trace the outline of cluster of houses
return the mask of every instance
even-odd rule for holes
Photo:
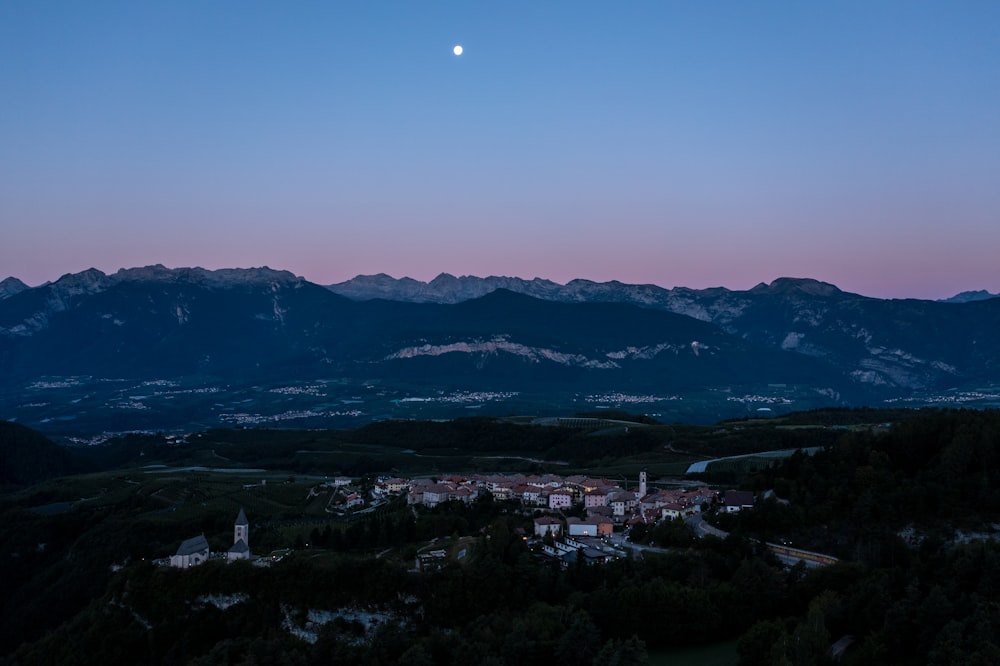
[[[509,474],[459,475],[412,479],[380,477],[371,491],[373,499],[379,501],[406,493],[408,504],[432,507],[448,501],[471,502],[487,492],[496,499],[519,502],[527,509],[542,509],[561,515],[544,515],[534,518],[534,537],[546,539],[546,553],[565,560],[571,551],[589,559],[607,557],[573,538],[609,537],[616,528],[641,523],[647,524],[699,514],[705,505],[716,504],[725,512],[734,512],[754,506],[754,494],[748,491],[729,490],[722,494],[705,486],[673,489],[648,489],[646,471],[641,471],[637,487],[627,488],[615,481],[578,475],[574,476]],[[173,567],[185,568],[205,563],[213,556],[204,534],[183,541],[168,563]],[[218,553],[214,557],[228,561],[255,560],[249,548],[249,523],[242,507],[235,521],[233,545],[225,554]],[[347,509],[363,505],[366,501],[351,485],[351,478],[338,478],[323,485],[335,489],[331,503]],[[562,517],[564,510],[577,510],[582,516]]]
[[[471,502],[484,493],[490,493],[495,499],[517,501],[525,507],[558,511],[582,507],[586,517],[566,519],[567,535],[597,536],[611,533],[615,526],[639,523],[651,524],[663,519],[681,518],[699,513],[703,505],[722,502],[727,511],[754,505],[752,492],[730,491],[721,498],[718,491],[703,487],[652,490],[648,488],[646,471],[639,474],[638,487],[625,488],[619,481],[581,476],[501,474],[447,475],[431,478],[411,479],[380,477],[372,492],[377,498],[406,493],[409,504],[432,507],[447,501]],[[536,532],[554,529],[554,522],[548,527],[536,524]],[[731,498],[730,493],[737,493],[739,499],[732,495],[733,507],[724,503]]]

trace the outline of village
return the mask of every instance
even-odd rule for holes
[[[637,524],[651,526],[663,521],[694,518],[713,506],[723,512],[736,512],[753,507],[755,498],[750,491],[728,490],[723,492],[700,485],[665,488],[651,488],[645,470],[639,473],[636,486],[628,486],[625,482],[581,475],[455,474],[410,478],[379,476],[364,486],[348,476],[326,480],[309,490],[310,497],[328,494],[325,512],[347,520],[360,518],[392,500],[405,497],[407,506],[433,508],[448,502],[470,503],[487,495],[495,500],[513,503],[525,514],[533,516],[533,531],[522,536],[540,554],[557,559],[565,566],[579,559],[593,564],[628,556],[625,546],[630,529]],[[174,555],[159,561],[161,565],[185,568],[201,564],[211,559],[231,561],[248,560],[259,566],[270,564],[273,558],[253,555],[249,548],[249,522],[242,507],[234,524],[233,546],[227,552],[211,553],[205,535],[200,535],[183,541]],[[415,570],[425,571],[440,567],[448,561],[448,552],[432,545],[416,556]],[[699,520],[695,523],[707,534],[714,530]]]

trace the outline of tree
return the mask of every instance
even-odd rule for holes
[[[588,614],[582,611],[578,611],[573,614],[570,625],[563,634],[556,647],[555,656],[560,663],[575,664],[583,664],[593,659],[598,649],[598,638],[599,632]]]
[[[646,666],[649,662],[648,655],[645,644],[634,634],[631,638],[624,640],[611,639],[604,644],[593,660],[593,666]]]
[[[782,638],[787,638],[787,633],[783,624],[776,620],[758,622],[737,641],[737,650],[740,659],[739,666],[769,666],[771,662],[772,647],[783,642]]]

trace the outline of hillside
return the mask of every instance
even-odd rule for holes
[[[711,448],[724,441],[824,444],[814,457],[797,456],[736,482],[758,493],[757,507],[728,518],[729,538],[698,537],[683,523],[663,521],[646,532],[668,548],[596,563],[561,564],[543,556],[543,543],[526,541],[534,514],[486,496],[469,503],[444,502],[435,507],[410,506],[401,498],[352,517],[326,512],[326,477],[287,472],[306,451],[317,454],[313,462],[335,473],[348,450],[386,472],[371,454],[394,447],[415,462],[436,451],[456,463],[455,442],[491,456],[502,446],[533,440],[517,434],[539,427],[481,420],[445,423],[385,423],[351,433],[213,431],[180,443],[151,435],[135,443],[147,454],[122,469],[59,479],[7,496],[0,507],[0,570],[9,588],[0,603],[0,657],[8,663],[73,663],[80,654],[109,663],[467,663],[469,654],[489,663],[546,663],[571,657],[582,663],[643,664],[652,653],[735,641],[742,664],[823,663],[831,646],[850,636],[844,664],[990,663],[996,653],[997,608],[992,598],[1000,552],[991,522],[997,509],[998,414],[994,411],[930,411],[919,413],[835,410],[766,421],[728,423],[710,427],[650,426],[662,438],[652,447],[609,456],[588,472],[599,476],[626,467],[631,475],[660,463],[664,442]],[[265,556],[266,567],[218,559],[186,570],[152,565],[194,534],[204,533],[214,552],[231,544],[234,516],[246,509],[252,550]],[[842,560],[828,568],[785,567],[758,544],[756,539],[811,539],[826,538]],[[525,450],[541,451],[591,435],[571,428],[544,428]],[[415,558],[435,552],[440,566],[415,571]],[[227,469],[189,468],[188,463],[226,460]],[[268,465],[237,475],[232,470],[248,463]],[[255,452],[243,462],[231,459],[241,448]],[[369,488],[373,478],[364,476],[351,482]]]
[[[26,485],[45,479],[70,473],[77,469],[67,451],[38,432],[19,424],[0,421],[0,487]]]

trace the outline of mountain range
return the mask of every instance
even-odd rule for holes
[[[414,302],[458,303],[502,288],[541,299],[567,303],[617,302],[672,312],[715,324],[725,332],[769,349],[786,350],[825,360],[860,383],[904,389],[918,389],[997,380],[998,318],[1000,299],[986,291],[966,292],[941,302],[912,299],[875,299],[841,291],[834,285],[810,279],[780,278],[742,292],[719,288],[697,290],[681,287],[666,289],[658,286],[575,280],[563,285],[541,279],[456,277],[443,273],[427,284],[407,278],[397,280],[383,274],[359,277],[328,287],[336,293],[355,299],[381,298]]]
[[[707,318],[696,308],[685,307],[689,300],[703,295],[711,298],[728,293],[741,293],[722,288],[695,290],[683,287],[669,289],[651,284],[634,285],[613,281],[601,283],[583,279],[572,280],[565,285],[539,278],[528,280],[516,277],[494,276],[485,277],[467,276],[458,277],[443,272],[428,283],[407,277],[397,279],[383,273],[374,275],[360,275],[346,281],[328,286],[332,291],[356,300],[384,299],[410,302],[455,303],[485,295],[501,288],[546,300],[570,302],[605,301],[627,302],[639,305],[661,307],[700,318]],[[770,286],[794,284],[801,289],[815,289],[817,293],[839,291],[832,285],[809,279],[780,278],[770,285],[761,283],[751,291],[765,290]],[[940,302],[965,302],[1000,297],[984,289],[959,293]]]
[[[366,275],[327,288],[272,268],[216,270],[154,266],[106,274],[93,268],[34,288],[10,278],[0,284],[0,387],[5,418],[20,418],[19,404],[45,405],[37,395],[39,382],[74,376],[89,385],[113,379],[143,382],[189,379],[260,385],[311,380],[340,382],[353,387],[368,385],[420,387],[430,392],[495,391],[552,396],[591,393],[683,397],[712,391],[729,399],[742,394],[779,393],[844,405],[882,404],[937,392],[977,392],[1000,383],[1000,298],[967,298],[951,302],[870,299],[815,280],[783,278],[741,292],[722,288],[700,290],[577,280],[564,285],[542,280],[440,276],[429,283]]]

